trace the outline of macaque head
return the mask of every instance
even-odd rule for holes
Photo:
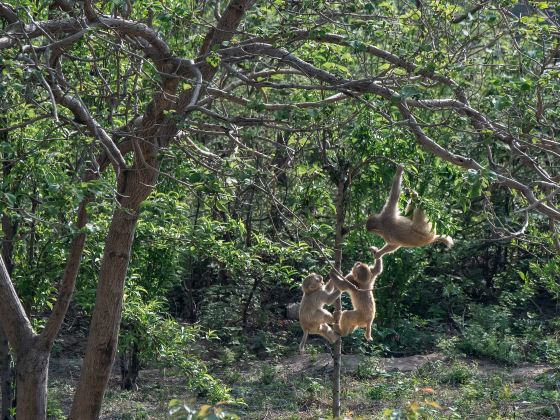
[[[371,277],[371,272],[369,267],[366,263],[356,262],[353,267],[352,270],[352,274],[355,280],[356,280],[361,283],[367,283],[370,281]]]
[[[366,222],[366,228],[368,232],[370,232],[377,233],[381,231],[381,219],[379,214],[374,214],[369,216]]]
[[[324,286],[323,278],[322,276],[315,273],[310,273],[304,280],[302,286],[304,293],[310,293],[320,289]]]

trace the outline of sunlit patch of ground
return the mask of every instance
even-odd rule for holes
[[[343,411],[348,417],[371,419],[382,418],[393,413],[424,413],[430,418],[514,418],[533,419],[556,418],[560,398],[560,370],[546,365],[525,365],[506,367],[489,362],[460,358],[447,358],[439,354],[390,359],[372,358],[349,355],[343,357],[342,394]],[[269,360],[231,363],[215,368],[216,373],[232,388],[233,395],[245,399],[246,407],[230,407],[244,419],[285,419],[328,418],[330,413],[332,360],[329,353],[314,354],[310,348],[312,354],[297,355]],[[165,371],[151,369],[140,372],[137,391],[123,391],[119,389],[118,371],[114,372],[104,403],[102,419],[164,419],[169,401],[175,399],[190,401],[195,406],[205,401],[194,401],[182,378],[169,369]],[[51,365],[50,392],[50,404],[51,418],[64,418],[69,409],[79,370],[79,359],[54,359]]]

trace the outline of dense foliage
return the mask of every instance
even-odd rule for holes
[[[126,277],[119,349],[123,387],[133,387],[138,369],[150,366],[179,368],[192,390],[209,402],[236,401],[226,386],[209,374],[248,353],[260,359],[294,352],[301,333],[297,324],[284,318],[287,304],[300,301],[299,281],[310,271],[328,274],[334,258],[337,187],[344,186],[343,270],[370,257],[367,248],[384,242],[363,229],[365,218],[384,204],[397,163],[405,164],[405,188],[419,192],[421,204],[439,231],[454,237],[457,245],[449,252],[439,245],[398,251],[385,257],[385,270],[376,283],[377,314],[373,343],[365,343],[360,330],[344,340],[345,352],[401,356],[436,350],[487,358],[512,365],[526,360],[560,364],[560,243],[558,227],[560,84],[560,8],[555,2],[502,0],[493,2],[443,1],[264,1],[251,4],[232,38],[204,49],[205,36],[226,9],[223,2],[187,2],[179,0],[128,2],[114,1],[88,2],[105,21],[81,21],[82,2],[44,1],[0,2],[0,153],[3,167],[0,200],[4,238],[3,255],[24,308],[39,332],[59,295],[57,291],[74,238],[85,232],[86,240],[72,305],[66,320],[69,335],[75,319],[88,320],[93,311],[107,233],[116,210],[123,208],[122,168],[111,162],[109,141],[120,151],[127,170],[158,165],[152,193],[138,203],[139,218]],[[142,163],[145,143],[158,143],[156,160]],[[86,201],[90,220],[82,227],[76,226],[80,203]],[[148,130],[160,126],[174,129],[169,137]],[[142,27],[122,27],[113,22],[142,22]],[[94,124],[77,111],[83,108]],[[76,97],[75,108],[64,101]]]

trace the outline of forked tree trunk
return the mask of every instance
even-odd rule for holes
[[[79,384],[74,399],[69,418],[78,420],[95,419],[99,418],[104,391],[107,385],[116,352],[122,311],[124,282],[130,258],[131,247],[138,218],[138,212],[121,207],[116,210],[112,219],[106,241],[97,290],[95,306],[90,327],[86,354],[81,371]]]
[[[47,411],[47,389],[48,369],[50,352],[47,346],[39,346],[44,348],[39,348],[37,337],[35,337],[35,343],[29,343],[29,351],[23,352],[17,356],[16,381],[18,396],[18,401],[23,402],[17,405],[17,420],[33,420],[46,419]]]
[[[160,162],[158,158],[159,147],[167,145],[178,132],[176,117],[161,121],[163,111],[173,106],[179,116],[188,114],[198,99],[200,89],[194,98],[192,89],[179,94],[176,105],[169,102],[175,96],[180,78],[170,77],[163,84],[163,91],[159,92],[148,107],[141,124],[137,139],[133,140],[134,164],[131,168],[119,168],[118,185],[120,206],[114,213],[106,241],[97,290],[95,306],[90,327],[86,353],[69,418],[77,420],[97,419],[100,413],[102,401],[116,353],[123,301],[124,283],[130,257],[132,243],[138,217],[138,208],[155,186],[158,177]],[[217,25],[207,33],[200,50],[200,57],[204,57],[213,47],[231,39],[253,0],[231,0],[225,8]],[[208,82],[216,75],[217,68],[205,62],[198,71],[197,80]]]

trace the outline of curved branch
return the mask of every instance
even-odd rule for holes
[[[480,171],[485,168],[473,159],[454,154],[440,146],[433,140],[426,135],[410,111],[404,103],[399,103],[398,108],[402,115],[407,119],[409,127],[419,143],[427,150],[444,160],[464,168]],[[503,185],[519,191],[530,203],[530,208],[536,208],[542,213],[556,220],[560,220],[560,211],[547,205],[542,201],[537,199],[529,187],[512,178],[496,173],[499,182]]]

